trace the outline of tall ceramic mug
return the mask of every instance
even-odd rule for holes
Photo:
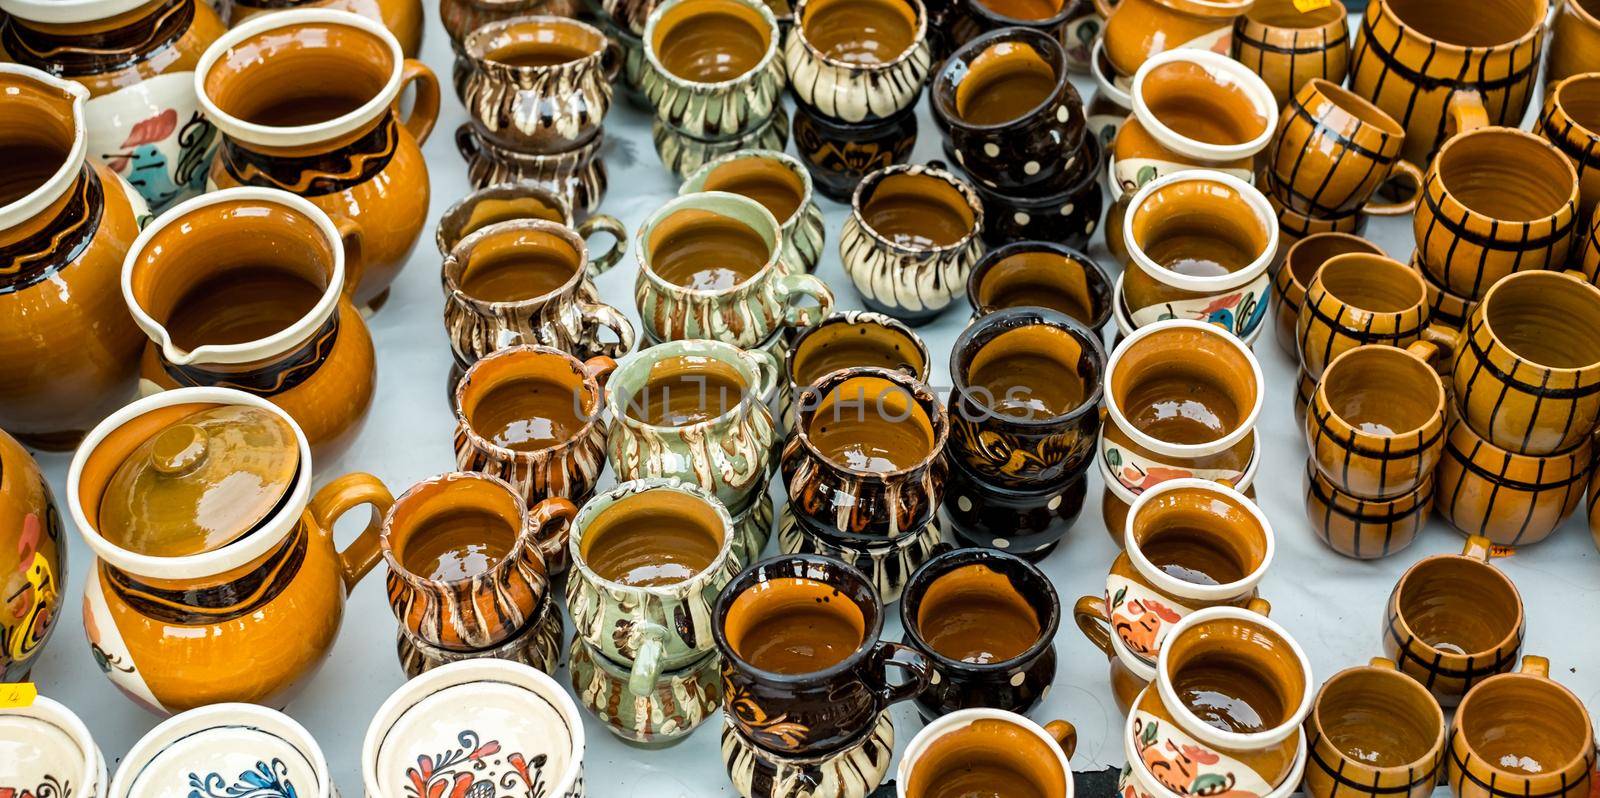
[[[852,124],[892,117],[915,104],[921,93],[933,56],[929,43],[929,17],[921,0],[800,0],[794,7],[794,24],[787,36],[783,58],[796,100],[829,120]]]
[[[1398,215],[1414,211],[1423,179],[1422,171],[1401,157],[1407,131],[1379,107],[1329,80],[1313,79],[1289,99],[1271,147],[1268,171],[1275,197],[1293,211],[1313,217],[1335,217],[1359,211],[1374,215]],[[1414,188],[1410,200],[1385,203],[1368,201],[1387,181],[1398,178],[1409,180]]]
[[[428,218],[429,176],[419,145],[429,136],[438,115],[439,89],[435,75],[421,62],[404,58],[398,40],[380,23],[349,12],[323,9],[299,9],[256,17],[228,31],[207,50],[197,66],[193,81],[202,108],[224,137],[208,178],[216,187],[247,186],[278,188],[303,196],[328,213],[339,227],[350,263],[346,292],[360,305],[377,305],[409,257]],[[415,87],[416,99],[409,116],[401,116],[397,99],[407,85]]]
[[[466,36],[455,79],[456,89],[480,138],[494,145],[520,152],[546,154],[567,151],[586,144],[599,135],[612,98],[612,82],[621,66],[620,46],[608,40],[600,30],[579,20],[555,16],[520,16],[485,25]]]
[[[761,0],[665,0],[651,11],[642,34],[646,64],[641,90],[661,123],[682,135],[701,140],[726,140],[747,134],[780,109],[786,71],[780,51],[781,32],[772,11]]]
[[[972,708],[952,713],[925,726],[907,746],[897,772],[897,798],[944,798],[985,793],[1011,795],[1010,790],[1040,798],[1072,798],[1075,794],[1074,778],[1069,761],[1076,748],[1077,734],[1072,724],[1057,719],[1041,726],[1021,715],[998,709]]]

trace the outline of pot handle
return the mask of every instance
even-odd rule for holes
[[[902,644],[880,641],[874,649],[871,661],[872,672],[867,675],[878,683],[874,690],[885,707],[918,696],[931,685],[932,665],[924,655],[912,648]],[[888,671],[891,667],[904,671],[909,678],[900,685],[891,684],[888,679]]]
[[[1043,728],[1061,750],[1067,759],[1071,758],[1075,752],[1078,739],[1077,731],[1074,725],[1064,720],[1055,720],[1044,724]]]
[[[597,277],[612,268],[624,256],[629,238],[626,228],[616,217],[605,214],[598,214],[588,218],[577,226],[578,235],[586,240],[596,233],[607,233],[614,237],[614,244],[606,253],[591,258],[587,266],[587,271],[590,277]]]
[[[1272,606],[1269,601],[1256,596],[1246,603],[1245,609],[1256,614],[1266,617],[1270,616]]]
[[[835,301],[833,293],[821,279],[812,274],[793,274],[780,277],[775,281],[774,290],[777,299],[784,308],[784,324],[791,327],[804,328],[814,326],[833,312]],[[808,298],[818,303],[816,308],[801,306],[799,302]]]
[[[1391,670],[1398,670],[1397,664],[1392,660],[1385,657],[1375,657],[1369,660],[1369,667]]]
[[[1549,678],[1550,664],[1548,658],[1536,655],[1524,655],[1518,672],[1544,678]]]
[[[607,37],[601,60],[601,69],[607,83],[615,84],[618,73],[620,72],[626,57],[626,52],[620,43],[615,39]]]
[[[579,299],[578,304],[585,328],[590,332],[603,328],[610,330],[617,340],[613,342],[599,344],[603,354],[611,358],[620,357],[633,349],[637,336],[633,323],[615,307],[602,303],[593,303]]]
[[[455,130],[455,141],[458,152],[469,164],[480,154],[481,148],[470,122],[464,122]]]
[[[583,371],[586,376],[595,380],[602,389],[604,389],[611,375],[617,367],[617,363],[613,358],[603,355],[598,355],[583,362]]]
[[[1489,120],[1482,96],[1478,92],[1471,90],[1460,90],[1452,94],[1447,104],[1445,139],[1489,125]]]
[[[783,366],[776,356],[764,349],[739,350],[741,355],[755,369],[757,376],[756,393],[763,403],[770,403],[775,396],[783,376]]]
[[[1467,537],[1461,555],[1487,563],[1490,558],[1493,546],[1492,542],[1486,537],[1475,535]]]
[[[1108,19],[1114,14],[1120,4],[1111,1],[1113,0],[1094,0],[1094,6],[1097,14],[1104,18]]]
[[[1421,169],[1413,163],[1402,159],[1396,161],[1387,181],[1398,180],[1410,182],[1412,186],[1408,199],[1394,202],[1383,202],[1369,201],[1362,209],[1366,214],[1374,216],[1392,216],[1409,214],[1415,211],[1423,191],[1424,177]]]
[[[1110,621],[1103,596],[1087,595],[1077,600],[1073,612],[1075,622],[1082,633],[1088,640],[1103,651],[1108,657],[1115,656],[1110,630]]]
[[[401,87],[403,91],[406,84],[415,83],[416,92],[411,113],[402,121],[420,145],[427,140],[438,118],[440,106],[440,87],[435,73],[423,63],[414,59],[405,59],[402,70]]]
[[[638,633],[643,639],[636,652],[629,678],[629,691],[638,696],[647,696],[653,693],[662,669],[661,659],[665,652],[666,629],[654,623],[644,623],[636,627]]]
[[[566,549],[569,536],[578,508],[571,500],[559,497],[549,497],[535,504],[529,511],[530,522],[535,526],[533,539],[546,565],[559,562]]]
[[[344,252],[345,270],[343,292],[346,297],[354,297],[364,273],[364,235],[359,223],[350,217],[341,215],[332,218],[340,236],[342,248]]]
[[[1441,324],[1431,323],[1422,330],[1421,339],[1408,346],[1407,350],[1417,355],[1430,365],[1452,359],[1461,338],[1461,332]]]
[[[380,537],[385,518],[394,500],[386,486],[376,477],[366,473],[355,472],[336,479],[326,485],[315,494],[308,506],[312,517],[325,534],[331,537],[336,521],[346,512],[364,503],[372,507],[371,519],[366,527],[350,545],[338,553],[341,574],[347,593],[381,560]]]

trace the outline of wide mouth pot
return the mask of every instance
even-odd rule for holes
[[[1325,369],[1316,391],[1355,448],[1365,452],[1382,451],[1393,457],[1401,453],[1388,451],[1394,439],[1425,434],[1429,426],[1438,425],[1431,439],[1420,443],[1424,446],[1441,438],[1447,398],[1443,381],[1430,365],[1409,351],[1382,345],[1364,345],[1341,353]]]
[[[1509,275],[1492,286],[1483,299],[1477,315],[1493,340],[1517,358],[1552,374],[1575,374],[1600,368],[1600,290],[1569,274],[1545,271],[1526,271]]]
[[[1100,330],[1112,316],[1114,300],[1112,280],[1097,260],[1082,252],[1060,244],[1038,241],[1019,241],[988,251],[973,268],[967,280],[967,294],[976,314],[984,315],[1012,307],[1043,307],[1063,313],[1093,330]]]
[[[765,206],[750,197],[724,191],[703,191],[674,197],[647,218],[633,242],[640,275],[664,291],[708,299],[738,292],[770,276],[779,264],[782,245],[782,230],[777,220]]]
[[[870,173],[857,185],[851,201],[853,214],[866,232],[884,248],[907,254],[940,254],[957,251],[969,245],[981,233],[984,216],[982,201],[971,186],[950,172],[937,166],[898,164]]]
[[[1017,556],[992,550],[971,548],[945,552],[926,562],[913,573],[902,594],[899,611],[905,633],[918,650],[929,654],[940,669],[970,673],[1004,673],[1030,662],[1052,646],[1060,620],[1059,596],[1048,578],[1034,566]],[[1003,605],[1008,614],[1033,620],[1039,631],[1033,642],[1014,656],[984,662],[956,659],[938,650],[930,632],[938,627],[938,616],[969,610],[974,600]]]
[[[924,342],[910,327],[891,317],[869,311],[836,313],[805,329],[793,341],[786,356],[785,371],[792,389],[799,391],[808,388],[824,376],[840,369],[868,366],[904,371],[920,382],[927,382],[931,358]]]
[[[1156,778],[1139,754],[1135,724],[1141,720],[1137,712],[1128,712],[1124,721],[1123,744],[1126,762],[1142,791],[1153,798],[1184,798]],[[1263,798],[1287,798],[1301,791],[1305,769],[1310,758],[1306,735],[1302,734],[1298,739],[1295,755],[1289,770],[1282,782]],[[1132,703],[1136,706],[1141,703],[1145,695],[1141,693]],[[1155,689],[1154,684],[1145,690]]]
[[[442,269],[443,286],[450,295],[484,313],[524,306],[541,305],[557,297],[569,295],[585,277],[588,257],[586,244],[578,234],[564,224],[540,219],[520,218],[486,225],[462,238],[446,257]]]
[[[1556,108],[1573,124],[1592,141],[1600,135],[1600,74],[1587,73],[1572,76],[1558,83],[1552,91]],[[1582,5],[1573,0],[1568,5]],[[1600,19],[1593,23],[1600,28]]]
[[[1008,27],[982,34],[958,48],[938,71],[929,89],[933,109],[942,121],[953,127],[976,131],[997,131],[1015,127],[1051,106],[1063,92],[1072,92],[1066,54],[1056,37],[1032,28]]]
[[[921,729],[908,744],[898,765],[897,776],[900,798],[921,796],[927,793],[913,790],[958,774],[972,774],[967,763],[974,760],[991,762],[1006,768],[1012,779],[1025,774],[1032,775],[1029,795],[1075,798],[1075,785],[1070,764],[1060,745],[1045,729],[1026,717],[1008,711],[986,708],[970,708],[956,711],[934,720]],[[973,733],[986,733],[1000,738],[988,743],[968,740],[966,745],[942,746],[940,741],[951,735],[965,735]],[[925,766],[934,769],[933,776],[918,778]],[[1049,785],[1062,784],[1059,790]]]
[[[1311,664],[1303,649],[1281,625],[1252,611],[1229,606],[1202,608],[1174,624],[1158,657],[1156,684],[1160,699],[1177,724],[1203,742],[1230,750],[1261,750],[1281,743],[1300,730],[1314,699]],[[1224,730],[1202,718],[1180,697],[1176,683],[1199,690],[1222,674],[1238,675],[1231,687],[1250,687],[1256,703],[1250,708],[1260,715],[1262,729],[1250,731]],[[1238,704],[1248,703],[1241,695]]]
[[[88,135],[84,115],[89,91],[78,83],[62,80],[35,69],[15,64],[0,64],[0,92],[5,93],[7,106],[18,113],[0,119],[0,148],[11,154],[7,177],[0,181],[0,230],[16,227],[44,211],[64,193],[84,170],[88,144]]]
[[[1249,23],[1265,28],[1297,31],[1318,29],[1347,21],[1347,12],[1342,3],[1334,2],[1302,12],[1291,0],[1256,0],[1243,15]]]
[[[231,139],[270,148],[289,148],[335,140],[364,129],[393,108],[401,87],[404,56],[397,38],[380,23],[349,11],[309,8],[257,15],[230,29],[209,46],[196,64],[194,76],[196,96],[205,114]],[[338,80],[322,79],[331,74],[338,75]]]
[[[7,777],[14,782],[41,783],[49,776],[54,776],[89,796],[105,795],[108,783],[106,764],[88,728],[78,716],[65,706],[47,696],[36,696],[28,706],[0,709],[0,737],[10,755],[18,757]],[[50,798],[50,793],[30,793],[38,798]]]
[[[534,545],[535,530],[526,505],[516,489],[499,477],[475,472],[452,472],[421,480],[395,499],[384,519],[379,540],[381,552],[391,572],[415,585],[462,585],[481,581],[496,582],[495,574],[515,566],[529,546]],[[443,565],[446,557],[481,561],[470,572],[460,562]],[[426,573],[433,565],[442,565],[436,573]],[[498,529],[499,536],[489,532],[490,527]]]
[[[1209,480],[1182,478],[1164,481],[1140,493],[1129,509],[1124,531],[1124,548],[1136,570],[1164,593],[1204,601],[1225,601],[1250,593],[1264,577],[1275,556],[1275,536],[1269,521],[1257,504],[1233,488]],[[1200,562],[1213,561],[1240,575],[1237,579],[1222,581],[1193,561],[1198,553]],[[1210,582],[1194,581],[1174,576],[1169,567],[1210,577]],[[1175,556],[1157,565],[1148,552],[1158,549]]]
[[[1340,771],[1371,776],[1381,773],[1404,771],[1425,779],[1432,776],[1445,742],[1446,724],[1443,712],[1425,686],[1387,664],[1356,667],[1340,671],[1322,685],[1306,724],[1312,737],[1324,739],[1342,755],[1338,763]]]
[[[838,560],[818,555],[776,555],[751,565],[725,586],[718,598],[714,612],[713,636],[718,648],[740,670],[755,674],[764,682],[795,684],[821,684],[860,665],[876,647],[882,627],[882,607],[875,589],[859,570]],[[757,622],[782,613],[784,606],[780,592],[794,590],[802,597],[788,606],[807,602],[821,604],[841,600],[845,606],[841,613],[860,621],[856,626],[861,641],[840,661],[819,670],[802,673],[779,672],[758,667],[747,660],[740,646]],[[824,594],[829,596],[830,602],[821,601]],[[762,598],[768,593],[777,598]]]
[[[1450,754],[1464,762],[1480,761],[1491,769],[1490,776],[1513,789],[1520,778],[1531,789],[1536,780],[1556,780],[1570,784],[1588,775],[1593,766],[1594,735],[1589,715],[1582,703],[1570,690],[1546,676],[1525,672],[1494,675],[1469,691],[1455,710],[1457,738],[1465,752]]]
[[[1274,260],[1279,240],[1279,228],[1272,204],[1260,190],[1233,175],[1207,170],[1190,170],[1170,174],[1146,184],[1131,198],[1123,237],[1132,261],[1155,281],[1183,291],[1212,294],[1243,286],[1263,274]]]
[[[949,363],[954,390],[979,413],[983,425],[1023,431],[1059,427],[1098,410],[1104,386],[1106,357],[1098,335],[1064,313],[1037,307],[1015,307],[988,314],[967,327],[958,337]],[[1019,391],[1023,395],[1014,403],[1010,395]]]
[[[828,65],[853,72],[869,72],[893,69],[910,58],[927,38],[927,13],[922,0],[799,0],[792,13],[796,22],[793,32],[813,56]],[[862,22],[838,13],[846,10],[861,11],[870,6],[879,10],[872,22],[882,26],[869,31],[859,26]],[[880,50],[884,44],[898,47],[890,57],[884,57]]]
[[[905,372],[872,367],[857,367],[837,370],[821,377],[798,400],[793,434],[809,454],[835,471],[857,477],[864,482],[886,482],[927,469],[942,456],[949,431],[948,413],[930,389]]]
[[[772,214],[782,228],[787,228],[796,223],[807,206],[814,201],[813,183],[810,174],[800,162],[792,156],[773,150],[748,149],[733,152],[710,161],[686,178],[678,193],[688,194],[712,191],[736,194],[757,201]]]
[[[1464,53],[1473,58],[1489,58],[1495,51],[1517,48],[1542,34],[1549,9],[1548,0],[1491,0],[1475,5],[1473,15],[1460,14],[1460,6],[1451,0],[1387,0],[1378,7],[1397,21],[1403,35],[1422,41],[1439,52],[1454,54]],[[1473,56],[1474,50],[1482,54]]]
[[[620,360],[607,383],[605,394],[607,407],[616,422],[663,434],[708,429],[712,426],[724,424],[749,413],[754,404],[762,401],[760,394],[762,382],[755,363],[759,355],[719,341],[694,340],[661,343],[635,352]],[[698,409],[706,410],[712,388],[730,383],[736,386],[740,394],[736,402],[727,402],[725,396],[718,396],[717,401],[724,406],[720,413],[686,423],[653,423],[628,411],[648,407],[651,385],[684,375],[699,381]],[[658,397],[670,390],[669,386],[656,388]]]
[[[1258,361],[1241,340],[1212,324],[1189,320],[1167,320],[1134,330],[1113,352],[1107,367],[1105,406],[1111,421],[1139,447],[1171,457],[1190,458],[1214,454],[1230,449],[1252,433],[1263,406],[1263,378]],[[1159,439],[1134,423],[1134,418],[1143,418],[1148,408],[1160,414],[1159,402],[1180,400],[1185,393],[1191,397],[1183,402],[1194,405],[1185,412],[1203,410],[1216,418],[1202,441],[1182,442]],[[1177,399],[1161,398],[1178,389]],[[1204,385],[1206,397],[1195,390]]]
[[[568,545],[573,565],[591,584],[601,585],[613,593],[643,593],[669,597],[700,589],[725,569],[734,543],[734,519],[712,493],[696,485],[669,478],[649,478],[625,482],[588,500],[574,519]],[[601,543],[612,549],[624,548],[608,539],[620,535],[636,537],[640,522],[662,527],[669,521],[680,532],[692,526],[704,539],[693,540],[696,555],[705,553],[708,541],[714,553],[693,573],[671,582],[658,579],[645,585],[602,576],[599,569],[610,564],[595,561]],[[638,562],[647,543],[637,542],[631,559]],[[681,549],[688,549],[690,542],[680,533],[676,541]],[[676,555],[672,560],[680,565],[690,558]],[[651,557],[652,563],[659,565],[665,557]],[[619,553],[613,550],[611,560]]]
[[[751,0],[668,0],[651,11],[642,37],[646,60],[668,79],[694,87],[699,91],[717,92],[764,70],[777,55],[780,35],[776,17],[764,3]]]
[[[575,65],[581,62],[598,63],[604,57],[607,47],[606,37],[601,31],[582,21],[565,17],[544,15],[514,17],[488,23],[468,34],[461,45],[466,56],[487,66],[526,75]]]
[[[1271,140],[1278,126],[1278,105],[1272,91],[1261,77],[1231,57],[1205,50],[1182,48],[1159,53],[1146,60],[1135,74],[1130,94],[1136,119],[1160,144],[1182,155],[1213,162],[1241,160],[1260,152]]]
[[[537,345],[520,345],[494,352],[480,359],[469,368],[455,389],[453,407],[459,430],[466,435],[474,448],[494,453],[495,458],[535,463],[584,439],[587,430],[602,420],[603,391],[599,381],[584,364],[562,350]],[[520,410],[536,412],[549,421],[553,432],[563,418],[572,421],[565,436],[541,435],[552,440],[547,445],[513,448],[491,439],[489,429],[508,426],[507,421],[519,414],[504,406],[502,391],[512,391],[521,388],[547,395],[553,404],[543,413],[530,403]],[[494,415],[491,419],[481,418],[480,409]]]
[[[150,731],[126,753],[106,795],[127,798],[132,796],[166,794],[171,785],[188,783],[203,787],[206,793],[251,786],[235,772],[194,772],[203,763],[257,762],[257,769],[244,772],[247,778],[289,786],[307,798],[331,798],[336,792],[323,751],[306,728],[282,712],[247,703],[223,703],[198,708],[168,718]]]
[[[1570,216],[1578,201],[1580,188],[1577,173],[1571,161],[1545,139],[1514,128],[1486,127],[1460,134],[1443,143],[1432,167],[1445,194],[1467,212],[1469,218],[1451,222],[1465,227],[1475,220],[1493,231],[1502,226],[1510,226],[1507,236],[1524,224],[1536,231],[1546,223],[1551,230],[1571,224],[1561,220]]]
[[[1340,255],[1356,253],[1364,253],[1382,257],[1386,255],[1381,248],[1361,236],[1338,232],[1323,232],[1307,236],[1294,243],[1287,249],[1282,268],[1287,269],[1292,282],[1303,293],[1313,280],[1318,270],[1331,259]]]
[[[1488,664],[1515,654],[1524,625],[1524,611],[1521,596],[1513,582],[1495,567],[1472,557],[1457,555],[1437,555],[1416,563],[1402,575],[1394,590],[1396,615],[1388,632],[1404,650],[1412,638],[1435,652],[1436,661],[1462,661]]]
[[[474,191],[450,206],[442,215],[437,227],[436,242],[440,255],[447,257],[460,241],[469,235],[492,224],[522,219],[538,219],[569,226],[574,219],[567,201],[538,182],[530,180],[492,184]]]

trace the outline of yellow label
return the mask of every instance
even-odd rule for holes
[[[1302,13],[1309,13],[1332,5],[1332,0],[1292,0],[1294,6]]]
[[[1493,545],[1490,550],[1490,558],[1493,559],[1515,556],[1516,551],[1515,547],[1499,545]]]
[[[25,708],[32,705],[37,696],[37,689],[33,683],[0,683],[0,709]]]

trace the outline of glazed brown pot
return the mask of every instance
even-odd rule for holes
[[[455,88],[480,139],[495,146],[526,154],[556,154],[581,146],[600,134],[612,98],[611,83],[621,65],[621,52],[599,29],[578,20],[551,16],[521,16],[485,25],[470,33],[463,42],[463,57],[455,75]]]
[[[1572,798],[1589,795],[1595,766],[1595,739],[1590,715],[1579,698],[1571,690],[1551,679],[1549,662],[1544,657],[1525,656],[1518,671],[1488,678],[1468,693],[1457,708],[1451,728],[1444,776],[1456,798],[1490,798],[1505,791],[1521,795],[1546,794],[1552,798]]]
[[[67,544],[60,515],[48,482],[30,454],[12,437],[0,431],[0,467],[7,475],[0,497],[0,528],[10,530],[0,537],[0,573],[8,574],[0,587],[10,599],[11,612],[0,618],[0,679],[13,683],[27,681],[32,667],[62,615],[62,602],[65,597]]]
[[[1557,4],[1551,27],[1552,34],[1545,60],[1545,81],[1547,97],[1558,83],[1571,76],[1600,70],[1600,5],[1593,0],[1572,0]]]
[[[1231,55],[1263,78],[1282,108],[1310,79],[1324,79],[1335,85],[1342,85],[1349,69],[1351,42],[1346,6],[1338,0],[1332,0],[1303,11],[1291,0],[1257,0],[1234,23]]]
[[[586,270],[592,278],[602,274],[619,262],[626,252],[628,236],[627,228],[615,217],[605,214],[596,214],[579,221],[565,198],[533,181],[512,181],[477,189],[450,206],[440,217],[436,230],[435,240],[441,257],[447,257],[461,239],[482,228],[500,222],[521,219],[541,219],[573,228],[586,242],[597,233],[609,234],[614,241],[610,248],[590,258]]]
[[[1304,431],[1313,462],[1320,473],[1342,492],[1369,499],[1387,499],[1414,492],[1431,476],[1443,450],[1447,401],[1446,387],[1429,360],[1439,358],[1439,348],[1430,342],[1418,341],[1405,350],[1389,346],[1363,345],[1346,351],[1331,362],[1316,385]]]
[[[1299,355],[1296,325],[1301,306],[1305,299],[1306,289],[1324,263],[1339,255],[1354,253],[1366,253],[1383,257],[1385,253],[1375,244],[1357,235],[1328,232],[1305,237],[1288,246],[1284,259],[1273,281],[1273,308],[1276,338],[1281,348],[1294,359],[1298,360]]]
[[[225,8],[227,22],[232,26],[237,26],[246,20],[259,14],[291,8],[329,8],[352,11],[384,24],[401,43],[405,56],[412,58],[418,57],[425,27],[422,0],[218,0],[218,4]],[[448,1],[440,6],[453,5]]]
[[[1421,277],[1406,265],[1379,255],[1356,253],[1336,256],[1324,263],[1310,283],[1297,320],[1296,333],[1302,368],[1310,377],[1319,378],[1327,366],[1340,354],[1361,345],[1380,344],[1404,347],[1425,339],[1453,354],[1454,336],[1449,332],[1429,326],[1430,317]]]
[[[1303,484],[1306,517],[1318,539],[1339,554],[1355,559],[1374,559],[1386,557],[1407,548],[1426,526],[1437,494],[1436,481],[1432,474],[1424,476],[1413,490],[1388,498],[1367,498],[1342,491],[1319,469],[1314,461],[1308,461]]]
[[[1042,307],[1065,314],[1092,330],[1102,330],[1110,320],[1113,310],[1113,283],[1098,261],[1081,251],[1047,241],[1020,241],[986,252],[968,277],[967,295],[975,319],[1013,307]]]
[[[1271,183],[1278,200],[1297,213],[1315,217],[1339,217],[1359,210],[1372,215],[1402,215],[1415,209],[1423,178],[1421,170],[1401,157],[1407,131],[1381,109],[1329,80],[1312,79],[1290,99],[1269,151]],[[1377,203],[1368,201],[1385,182],[1400,177],[1411,182],[1411,198],[1401,202]]]
[[[795,24],[787,36],[784,53],[785,65],[796,101],[822,117],[849,124],[892,118],[917,103],[933,57],[928,43],[928,19],[922,0],[800,0],[794,7]]]
[[[442,0],[439,4],[439,17],[452,46],[452,50],[460,57],[463,43],[469,34],[487,24],[515,17],[541,15],[576,18],[588,13],[588,7],[580,0]]]
[[[1533,545],[1551,535],[1579,505],[1592,466],[1593,446],[1587,438],[1573,449],[1545,456],[1527,455],[1505,450],[1479,437],[1468,424],[1457,418],[1448,429],[1444,454],[1436,472],[1438,484],[1434,506],[1441,518],[1463,533],[1484,536],[1499,546]]]
[[[860,182],[865,176],[887,167],[908,162],[917,139],[918,125],[914,106],[884,120],[854,124],[844,124],[817,114],[801,106],[796,106],[793,119],[793,138],[798,152],[821,194],[837,202],[848,202]]]
[[[868,311],[844,311],[835,313],[799,333],[788,348],[784,366],[786,385],[779,398],[782,430],[786,433],[793,425],[798,402],[807,390],[827,374],[846,368],[868,366],[904,371],[923,384],[928,381],[931,358],[924,342],[912,329],[890,317]]]
[[[1170,49],[1192,48],[1227,53],[1235,19],[1251,7],[1251,0],[1136,0],[1114,3],[1109,0],[1095,0],[1095,8],[1107,20],[1103,36],[1108,57],[1117,72],[1125,76],[1133,76],[1147,58]]]
[[[1310,798],[1332,798],[1343,795],[1363,797],[1429,798],[1436,787],[1446,742],[1446,722],[1442,710],[1424,687],[1399,672],[1394,661],[1375,657],[1369,665],[1349,668],[1330,677],[1320,689],[1307,722],[1309,764],[1305,777],[1305,791]]]
[[[467,164],[468,183],[476,189],[499,183],[527,181],[534,182],[557,194],[579,215],[586,216],[595,212],[604,198],[609,180],[603,156],[604,134],[595,135],[586,143],[566,151],[547,154],[529,154],[498,146],[481,138],[469,121],[458,127],[455,134],[456,149]]]
[[[1596,206],[1600,204],[1600,71],[1589,71],[1583,74],[1574,75],[1550,87],[1547,92],[1547,102],[1533,129],[1559,148],[1573,162],[1579,176],[1581,219],[1593,219]],[[1563,15],[1572,7],[1582,6],[1578,0],[1563,3]],[[1596,47],[1600,47],[1600,20],[1594,33]],[[1600,62],[1593,67],[1600,70]]]

